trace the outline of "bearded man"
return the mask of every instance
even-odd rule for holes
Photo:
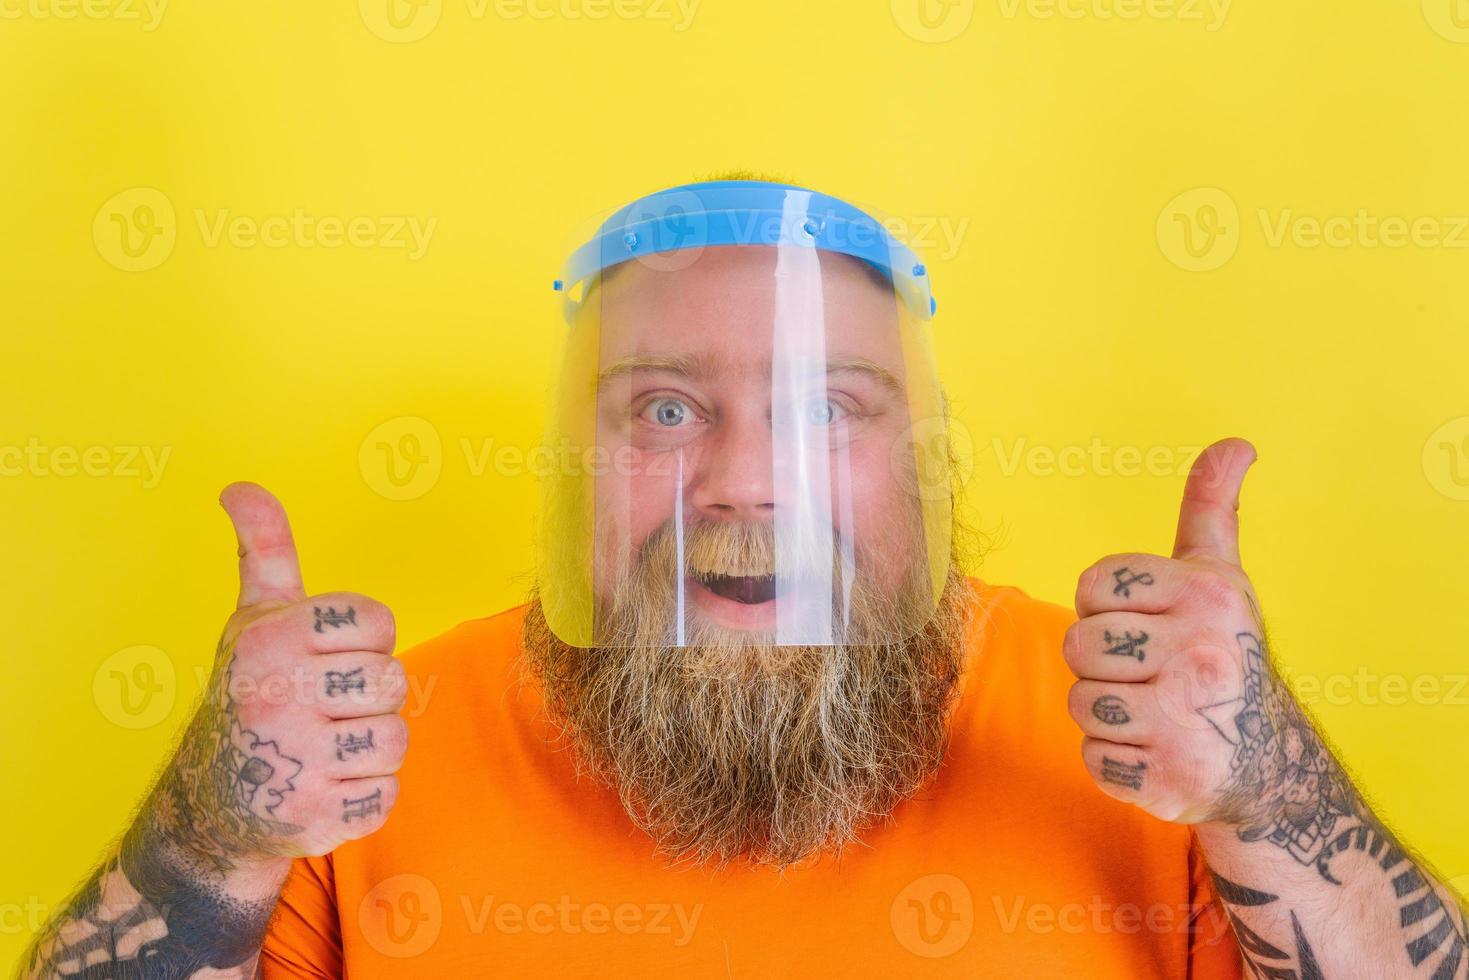
[[[927,331],[935,310],[925,267],[868,212],[808,189],[771,181],[729,178],[660,191],[599,220],[556,280],[567,337],[548,435],[563,463],[548,479],[537,587],[528,604],[463,625],[396,658],[388,607],[356,593],[306,595],[285,511],[263,488],[235,483],[221,497],[239,536],[241,596],[222,638],[212,689],[130,832],[32,949],[30,974],[72,976],[650,976],[1343,977],[1463,977],[1464,922],[1452,895],[1379,823],[1271,667],[1258,603],[1238,558],[1236,509],[1251,446],[1229,439],[1204,452],[1186,486],[1174,554],[1106,557],[1080,575],[1075,613],[965,574],[943,400]],[[310,696],[268,697],[285,677]],[[427,694],[407,719],[399,713],[410,688]]]

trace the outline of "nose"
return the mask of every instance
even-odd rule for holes
[[[690,504],[702,516],[711,520],[740,521],[768,521],[772,519],[774,504],[772,441],[769,419],[762,413],[753,413],[746,417],[722,419],[713,437],[702,440],[689,493]]]

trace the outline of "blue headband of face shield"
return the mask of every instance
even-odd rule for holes
[[[937,310],[926,269],[912,250],[894,238],[876,218],[843,200],[800,187],[767,181],[733,180],[694,183],[662,190],[623,206],[602,222],[596,233],[569,256],[552,287],[564,296],[566,322],[574,321],[588,281],[607,269],[634,258],[692,248],[731,245],[805,246],[858,257],[880,272],[916,319],[929,320]]]

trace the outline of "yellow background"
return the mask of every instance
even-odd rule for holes
[[[4,287],[0,447],[106,447],[113,475],[59,475],[29,463],[0,477],[5,675],[0,691],[5,847],[0,852],[0,960],[17,955],[37,915],[59,900],[124,824],[187,714],[235,591],[233,540],[215,495],[231,479],[254,478],[276,491],[291,512],[310,590],[358,589],[392,604],[405,645],[519,601],[527,585],[537,481],[517,464],[537,440],[559,334],[551,281],[567,231],[583,216],[646,191],[735,166],[766,170],[884,207],[919,235],[934,275],[940,364],[973,450],[966,512],[993,540],[982,574],[1068,605],[1077,573],[1111,550],[1167,550],[1189,451],[1230,433],[1254,439],[1262,457],[1245,485],[1243,545],[1283,662],[1296,677],[1348,677],[1348,697],[1316,698],[1313,710],[1387,818],[1450,877],[1469,874],[1462,771],[1469,734],[1469,634],[1468,249],[1469,173],[1469,12],[1444,2],[1231,3],[1102,0],[957,2],[921,13],[912,1],[703,0],[688,19],[670,0],[526,7],[434,0],[389,22],[384,2],[171,4],[153,26],[141,0],[5,0],[0,6],[0,282]],[[207,234],[222,212],[257,221],[299,210],[313,217],[436,220],[427,253],[373,246],[247,245]],[[1283,217],[1351,218],[1425,218],[1454,244],[1321,245],[1273,231]],[[127,272],[112,214],[135,218],[133,188],[155,188],[174,210],[172,251],[155,267]],[[423,418],[441,440],[413,500],[386,481],[376,441],[399,442]],[[160,480],[128,475],[120,445],[170,452]],[[1081,473],[1051,473],[1033,448],[1088,451]],[[126,715],[120,678],[155,687],[144,715]],[[1154,452],[1161,474],[1117,475],[1129,449]],[[1421,683],[1408,703],[1378,677]],[[486,446],[503,464],[474,468]]]

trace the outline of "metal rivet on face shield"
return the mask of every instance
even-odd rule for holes
[[[638,245],[638,236],[634,233],[628,233],[624,235],[622,240],[627,249],[631,251]]]
[[[922,263],[913,265],[912,274],[916,277],[923,277],[926,273],[926,268]]]
[[[816,221],[809,219],[803,222],[802,229],[806,236],[814,238],[820,229]]]

